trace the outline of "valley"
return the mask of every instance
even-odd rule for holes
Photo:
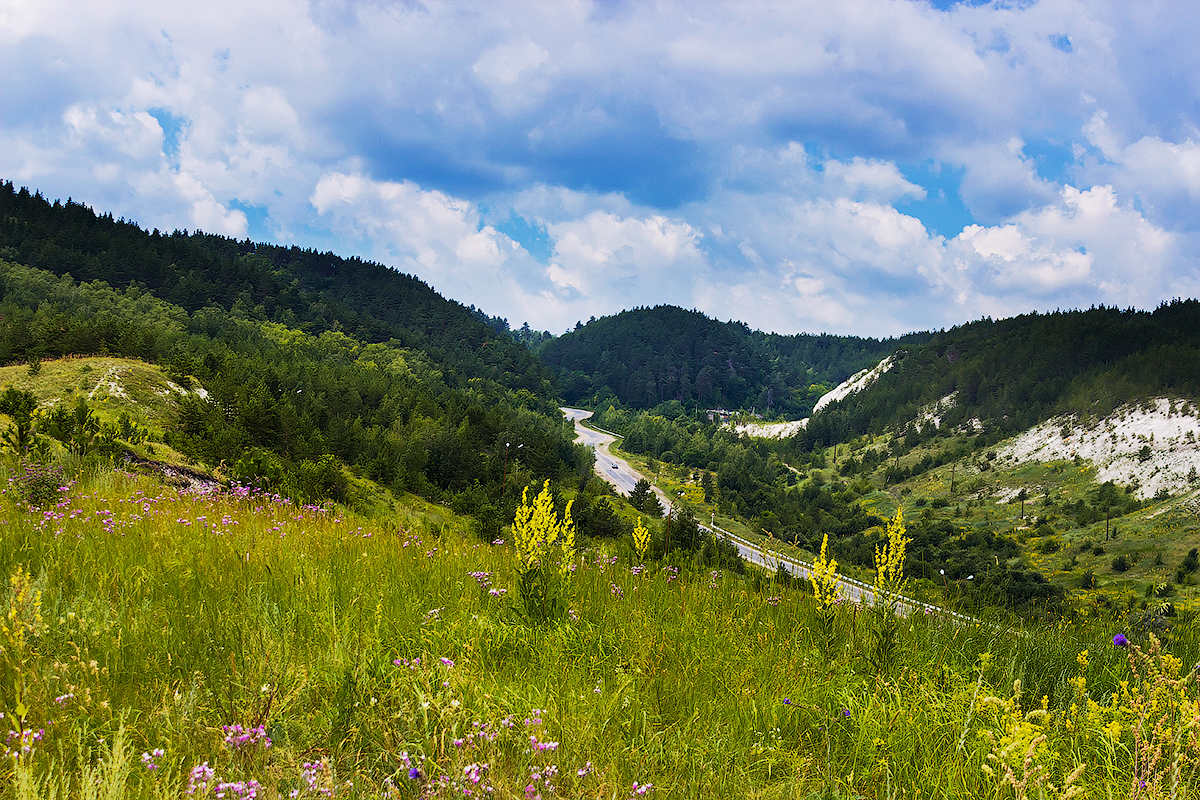
[[[1100,309],[977,323],[890,340],[766,334],[671,307],[633,310],[523,345],[500,324],[378,264],[197,234],[151,235],[75,204],[55,205],[6,185],[0,193],[0,571],[0,710],[10,727],[0,797],[128,797],[642,797],[1004,797],[1006,768],[1056,797],[1068,786],[1099,796],[1136,778],[1158,789],[1200,786],[1196,676],[1200,529],[1195,361],[1200,303],[1178,300],[1149,313]],[[1137,755],[1148,741],[1168,758],[1151,769]]]

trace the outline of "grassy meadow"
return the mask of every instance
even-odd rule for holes
[[[875,657],[879,618],[871,611],[840,603],[826,626],[809,592],[754,573],[711,572],[684,562],[634,564],[629,543],[581,544],[573,565],[567,614],[549,624],[531,625],[519,610],[513,545],[477,541],[467,520],[410,498],[372,520],[335,506],[305,507],[250,491],[191,492],[121,470],[79,467],[56,502],[33,508],[23,499],[23,472],[0,470],[0,708],[8,753],[0,763],[0,796],[21,798],[316,797],[682,798],[1189,797],[1200,791],[1196,663],[1200,650],[1193,624],[1177,624],[1162,646],[1104,614],[1039,628],[1013,628],[992,620],[961,626],[923,615],[901,621],[893,659],[881,666]]]

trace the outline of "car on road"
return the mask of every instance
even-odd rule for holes
[[[612,469],[619,469],[618,465],[615,463],[614,463],[610,465]]]

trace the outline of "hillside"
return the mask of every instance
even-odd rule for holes
[[[830,404],[814,417],[798,440],[802,450],[828,446],[865,434],[878,434],[888,430],[904,435],[907,429],[933,429],[927,422],[935,415],[943,427],[974,432],[994,441],[1025,431],[1060,414],[1072,414],[1085,421],[1105,417],[1120,405],[1166,395],[1183,400],[1200,399],[1200,300],[1175,300],[1151,312],[1107,308],[1028,315],[1002,320],[985,319],[931,335],[927,342],[907,344],[898,351],[892,367],[868,388]]]
[[[673,400],[687,407],[739,409],[755,408],[760,414],[788,418],[806,417],[819,397],[854,372],[876,363],[900,344],[925,340],[925,336],[906,337],[901,340],[880,340],[828,335],[781,335],[752,331],[745,323],[716,321],[698,312],[668,305],[626,311],[591,321],[569,333],[544,343],[537,351],[543,362],[553,368],[565,403],[601,408],[612,401],[630,408],[650,408]]]
[[[1095,797],[1135,781],[1157,796],[1196,791],[1196,683],[1178,670],[1200,656],[1189,610],[1163,644],[1130,625],[1120,610],[1104,609],[1071,623],[956,625],[923,613],[892,627],[891,656],[880,657],[881,618],[846,602],[824,607],[802,585],[693,564],[689,557],[635,561],[629,542],[571,553],[566,603],[558,617],[538,624],[523,612],[520,552],[513,544],[481,545],[466,519],[415,500],[401,502],[386,519],[367,519],[339,506],[302,506],[255,491],[179,490],[121,470],[89,473],[55,491],[44,510],[25,501],[28,478],[0,466],[0,515],[6,524],[0,542],[0,611],[6,623],[0,659],[0,700],[13,734],[0,770],[0,794],[6,797],[317,798],[494,797],[709,798],[750,797],[1007,797],[1006,769],[1029,775],[1032,791],[1068,785]],[[1156,747],[1163,760],[1148,767],[1138,756],[1144,746]]]
[[[315,336],[331,330],[347,334],[365,343],[391,343],[425,353],[452,386],[462,386],[470,378],[484,378],[512,391],[523,389],[544,400],[544,411],[554,408],[550,375],[526,348],[490,328],[474,311],[441,296],[422,281],[375,263],[321,252],[254,243],[201,233],[144,231],[135,224],[72,202],[51,201],[8,182],[0,182],[0,258],[85,282],[100,280],[117,289],[137,288],[192,313],[209,307],[298,329]],[[89,343],[93,351],[114,344],[107,338]],[[0,364],[22,353],[0,349]]]
[[[23,452],[57,441],[85,457],[95,436],[104,437],[109,454],[124,438],[104,428],[106,403],[120,399],[132,420],[150,429],[146,448],[170,449],[227,479],[250,483],[306,501],[374,502],[372,483],[398,494],[413,492],[476,516],[482,536],[497,532],[515,502],[513,486],[580,473],[590,464],[590,454],[574,446],[558,408],[524,390],[510,391],[484,378],[458,388],[427,352],[401,347],[396,342],[366,343],[332,329],[315,334],[210,305],[191,313],[133,286],[121,292],[99,281],[85,284],[0,259],[0,344],[10,364],[5,371],[5,388],[32,394],[43,406],[43,416],[26,419]],[[520,456],[508,464],[505,442],[521,442]],[[77,357],[98,352],[110,353],[92,362]],[[179,390],[161,386],[163,372]]]

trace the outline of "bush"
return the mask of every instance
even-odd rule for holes
[[[1128,570],[1131,565],[1127,557],[1123,554],[1122,554],[1115,557],[1111,563],[1111,567],[1115,572],[1122,573]]]
[[[18,491],[22,499],[31,506],[43,507],[55,504],[59,501],[64,485],[64,474],[60,466],[35,463],[27,466],[17,480]]]
[[[1051,536],[1041,540],[1038,546],[1038,551],[1043,554],[1052,554],[1058,552],[1061,548],[1061,544],[1056,537]]]

